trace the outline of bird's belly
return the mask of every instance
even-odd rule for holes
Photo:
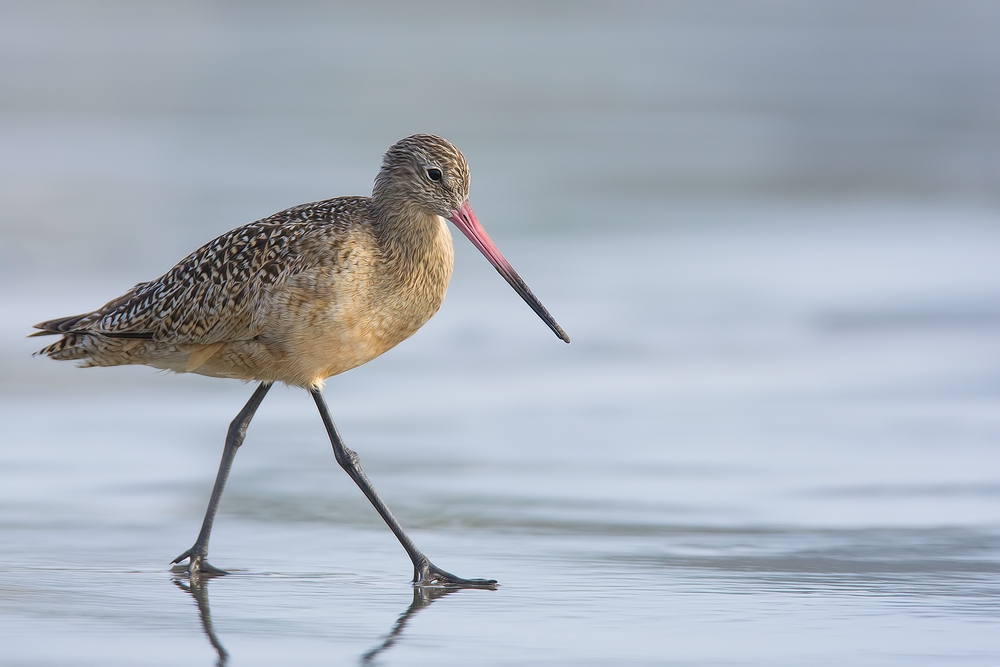
[[[281,339],[271,336],[250,340],[227,342],[204,363],[189,371],[204,375],[258,381],[281,382],[294,386],[310,388],[320,386],[325,379],[364,364],[388,350],[391,346],[380,345],[377,340],[340,329],[332,328],[326,331],[318,331],[309,336]],[[168,366],[172,370],[185,371],[183,360]]]
[[[234,356],[245,360],[260,359],[254,366],[253,379],[279,381],[296,386],[317,387],[327,378],[354,368],[368,362],[394,347],[417,331],[438,309],[443,299],[443,291],[439,296],[419,305],[393,303],[365,296],[327,301],[310,299],[307,307],[291,313],[285,310],[281,327],[271,327],[271,332],[255,341],[245,341],[243,350],[233,350]]]
[[[397,343],[387,344],[384,337],[365,332],[363,327],[353,326],[332,326],[312,337],[295,341],[292,352],[289,356],[288,368],[296,379],[295,384],[303,384],[307,386],[318,386],[327,378],[354,368],[370,361],[393,347]]]

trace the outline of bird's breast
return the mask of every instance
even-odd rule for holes
[[[365,236],[337,249],[330,261],[304,270],[275,294],[270,312],[279,314],[280,321],[269,326],[271,344],[283,348],[294,384],[317,386],[326,378],[366,363],[405,340],[430,319],[442,304],[452,272],[453,252],[450,233],[443,218],[434,219],[402,248],[378,243],[374,237]]]

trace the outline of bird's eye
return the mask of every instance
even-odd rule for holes
[[[441,170],[436,168],[430,168],[426,170],[427,177],[431,180],[436,182],[441,181],[443,175]]]

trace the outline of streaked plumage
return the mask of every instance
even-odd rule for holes
[[[317,386],[323,379],[367,362],[415,332],[440,306],[451,274],[452,252],[450,233],[439,216],[425,216],[412,224],[426,241],[419,252],[399,253],[390,239],[375,232],[368,198],[346,197],[298,206],[226,233],[197,250],[159,278],[139,285],[93,313],[36,325],[46,332],[64,332],[64,338],[41,352],[56,359],[79,359],[82,366],[142,364],[175,371],[259,381],[279,381],[302,387]],[[198,353],[208,348],[213,353],[206,358]]]

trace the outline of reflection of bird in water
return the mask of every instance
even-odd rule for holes
[[[173,580],[176,585],[194,598],[199,613],[199,617],[205,634],[218,656],[217,667],[225,667],[230,656],[216,635],[211,617],[208,595],[207,583],[197,578],[192,578],[188,585],[176,579]],[[421,587],[413,587],[417,590]]]
[[[419,612],[440,598],[458,591],[460,587],[435,587],[413,586],[413,599],[409,606],[398,618],[390,631],[378,645],[363,655],[360,661],[362,665],[372,664],[377,657],[391,647],[396,642],[411,619]],[[203,630],[210,643],[218,655],[217,667],[224,667],[228,662],[229,655],[216,634],[212,621],[208,595],[208,581],[193,577],[187,584],[176,579],[173,580],[176,585],[194,598]]]
[[[380,644],[362,656],[361,665],[372,664],[377,656],[388,649],[395,643],[410,620],[420,611],[428,606],[436,600],[457,591],[459,588],[428,587],[414,586],[412,603],[399,617],[393,627]]]
[[[525,301],[564,342],[570,340],[497,249],[475,217],[468,201],[469,173],[465,158],[449,141],[430,135],[416,135],[400,140],[387,151],[370,197],[343,197],[297,206],[227,233],[201,247],[160,278],[139,284],[95,312],[40,323],[36,335],[61,334],[62,338],[39,352],[59,360],[80,360],[83,367],[142,364],[161,369],[261,382],[230,427],[221,464],[197,542],[173,562],[185,561],[190,576],[224,573],[206,562],[211,527],[233,459],[253,415],[274,381],[310,390],[332,442],[336,459],[362,490],[402,544],[413,563],[415,584],[494,585],[495,581],[463,579],[437,568],[409,539],[367,479],[354,452],[343,445],[320,391],[324,379],[368,362],[410,336],[435,313],[443,301],[452,270],[452,245],[445,219],[452,221],[479,249]]]

